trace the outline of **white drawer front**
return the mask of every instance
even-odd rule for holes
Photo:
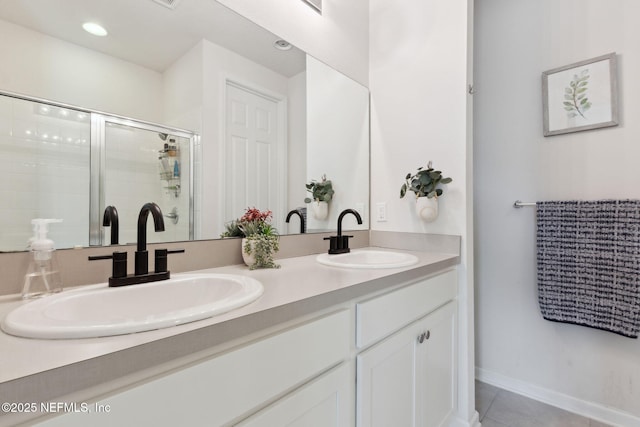
[[[288,390],[305,382],[346,359],[349,353],[350,327],[350,310],[343,310],[311,322],[301,325],[167,375],[103,399],[97,404],[111,407],[110,413],[75,413],[52,418],[41,425],[62,426],[165,425],[194,425],[223,426]]]
[[[391,334],[406,325],[436,309],[457,296],[457,275],[455,270],[451,270],[434,277],[420,281],[397,290],[356,304],[356,343],[358,348],[363,348]]]
[[[353,389],[353,368],[351,363],[343,363],[343,364],[293,392],[246,420],[236,425],[238,427],[272,427],[276,426],[299,427],[348,427],[353,425],[354,394]]]

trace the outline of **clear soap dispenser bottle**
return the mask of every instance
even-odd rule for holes
[[[62,291],[62,283],[54,248],[54,242],[47,238],[48,228],[49,224],[62,222],[62,219],[39,219],[32,219],[34,235],[30,242],[30,261],[28,269],[26,273],[22,293],[22,299],[36,298]]]

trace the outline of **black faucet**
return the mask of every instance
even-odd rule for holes
[[[148,274],[148,253],[146,249],[147,241],[147,221],[149,213],[152,214],[154,222],[154,228],[156,232],[161,232],[165,230],[163,216],[160,208],[156,203],[150,202],[142,206],[139,214],[137,228],[137,250],[135,253],[135,274],[136,276]]]
[[[297,214],[299,216],[300,220],[300,233],[303,234],[306,232],[305,220],[303,215],[299,209],[294,209],[289,212],[286,218],[286,223],[289,223],[290,219],[293,215],[293,214]]]
[[[103,226],[110,226],[110,245],[119,245],[119,222],[117,209],[113,206],[107,206],[104,212],[103,221]]]
[[[148,215],[151,213],[154,220],[154,228],[156,232],[164,231],[164,224],[162,212],[157,204],[151,202],[145,204],[141,209],[138,219],[138,227],[137,234],[138,240],[135,255],[135,271],[134,275],[127,275],[127,252],[115,252],[111,255],[94,256],[90,256],[88,260],[96,260],[113,259],[112,275],[109,279],[109,287],[116,287],[165,280],[170,278],[170,273],[167,269],[167,255],[175,253],[184,253],[184,249],[171,250],[163,249],[159,249],[155,250],[155,267],[154,272],[149,273],[148,264],[147,238],[146,231]]]
[[[330,247],[328,253],[331,254],[339,254],[346,253],[350,252],[349,243],[348,239],[354,236],[346,235],[342,236],[342,221],[345,215],[349,214],[353,214],[356,218],[358,224],[362,224],[362,219],[360,215],[356,210],[350,209],[346,209],[340,213],[337,222],[337,236],[331,236],[323,239],[330,241]]]

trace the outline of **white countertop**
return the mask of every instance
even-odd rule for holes
[[[2,353],[0,364],[0,391],[19,391],[16,395],[24,397],[33,392],[34,386],[24,385],[21,381],[32,383],[41,374],[64,367],[81,369],[82,362],[103,358],[108,355],[134,358],[138,350],[144,359],[138,363],[159,363],[148,357],[166,350],[172,358],[237,338],[233,334],[241,334],[255,327],[264,328],[298,317],[311,311],[315,311],[430,274],[458,264],[460,255],[433,252],[397,251],[415,254],[420,262],[409,267],[385,269],[350,269],[325,266],[318,263],[315,255],[278,260],[281,269],[263,269],[251,271],[244,265],[235,265],[204,270],[198,272],[239,274],[251,276],[263,283],[264,293],[257,301],[228,313],[192,323],[153,331],[109,337],[84,339],[48,340],[20,338],[0,332],[0,346]],[[25,303],[16,296],[0,297],[0,316]],[[184,343],[198,343],[192,349]],[[49,393],[45,392],[42,398],[50,398]],[[100,365],[108,369],[108,362]],[[131,370],[135,369],[136,364],[132,362]],[[99,374],[108,379],[104,372]],[[125,375],[117,372],[112,375]]]

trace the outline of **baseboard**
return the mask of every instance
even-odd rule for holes
[[[624,412],[596,403],[583,400],[551,390],[480,368],[476,368],[475,372],[477,380],[524,396],[563,409],[613,426],[628,427],[640,427],[640,418],[634,416],[628,413]]]
[[[448,427],[481,427],[479,418],[479,414],[476,410],[470,420],[463,420],[465,419],[455,417],[449,422]]]

